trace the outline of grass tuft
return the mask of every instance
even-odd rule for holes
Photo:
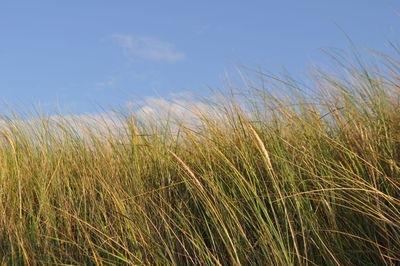
[[[134,113],[114,114],[110,125],[110,118],[90,123],[59,116],[27,120],[3,118],[0,134],[0,255],[2,264],[74,264],[243,265],[398,265],[400,260],[400,64],[396,56],[378,54],[379,60],[374,66],[336,59],[338,74],[315,71],[312,85],[307,86],[290,78],[274,77],[254,71],[252,79],[247,77],[242,89],[232,89],[223,97],[219,94],[204,101],[200,108],[189,109],[191,123],[172,117],[159,123],[156,118],[140,122]]]

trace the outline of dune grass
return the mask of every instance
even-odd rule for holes
[[[207,99],[211,112],[192,109],[196,116],[195,127],[174,119],[160,123],[140,123],[132,113],[121,113],[116,121],[123,133],[81,125],[77,128],[70,120],[43,118],[24,123],[17,119],[4,119],[1,131],[0,162],[0,256],[2,264],[57,264],[212,265],[400,265],[400,64],[394,56],[381,55],[374,65],[337,61],[339,72],[326,74],[315,71],[313,85],[308,88],[290,79],[273,77],[257,72],[238,89],[222,98]]]

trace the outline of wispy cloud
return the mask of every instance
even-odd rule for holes
[[[94,85],[95,90],[112,89],[116,88],[116,78],[112,76],[110,77],[109,77],[105,80],[101,82],[96,82]]]
[[[162,62],[167,62],[171,63],[180,61],[184,60],[186,56],[183,52],[177,51],[171,43],[157,39],[153,37],[145,36],[140,36],[121,34],[114,34],[109,37],[116,40],[123,49],[126,55],[131,57],[144,59],[146,60]]]

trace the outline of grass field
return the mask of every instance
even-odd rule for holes
[[[0,136],[0,257],[3,264],[74,264],[223,265],[400,265],[400,76],[399,47],[395,46],[391,56],[376,54],[373,65],[357,57],[351,61],[335,56],[336,71],[323,73],[314,70],[312,85],[305,85],[288,78],[270,76],[254,71],[238,85],[232,85],[222,96],[218,93],[202,102],[210,109],[192,107],[191,124],[173,118],[159,122],[140,121],[130,112],[120,113],[114,120],[120,131],[79,124],[79,128],[68,119],[45,117],[25,122],[16,117],[3,119]]]

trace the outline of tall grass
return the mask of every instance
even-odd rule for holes
[[[392,58],[381,54],[375,66],[341,61],[336,63],[341,72],[326,74],[315,71],[313,85],[308,87],[292,80],[274,77],[258,72],[244,82],[242,88],[220,98],[207,99],[211,112],[192,109],[196,116],[196,126],[174,119],[160,123],[139,122],[132,113],[122,113],[115,122],[123,132],[74,124],[69,120],[44,118],[27,121],[4,118],[1,131],[0,160],[0,254],[2,264],[68,264],[253,265],[398,265],[400,260],[400,65],[396,52]]]

